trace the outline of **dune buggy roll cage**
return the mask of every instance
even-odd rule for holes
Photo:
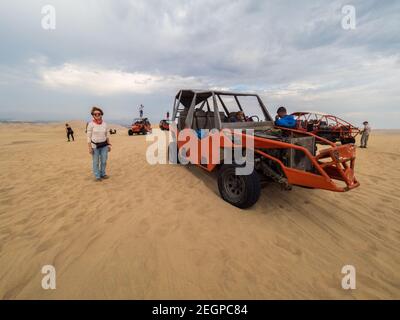
[[[325,143],[331,147],[323,150],[316,154],[303,146],[253,135],[246,138],[254,139],[254,153],[274,162],[279,166],[286,177],[287,183],[306,187],[317,188],[340,192],[347,191],[360,185],[354,176],[355,150],[354,145],[348,145],[338,146],[330,141],[309,132],[275,126],[272,118],[258,94],[217,91],[187,90],[180,90],[175,97],[173,109],[172,122],[177,124],[177,131],[187,128],[191,128],[194,120],[195,107],[200,104],[199,110],[207,109],[206,114],[211,113],[213,118],[210,122],[211,129],[248,129],[260,130],[277,128],[290,135],[308,136]],[[221,97],[230,96],[234,98],[240,111],[244,110],[237,97],[245,96],[255,97],[265,117],[265,121],[253,122],[221,122],[221,113],[228,116],[230,112]],[[303,152],[313,166],[314,171],[310,172],[287,166],[278,158],[267,152],[272,149],[285,149]],[[209,162],[208,165],[198,165],[208,171],[213,171],[218,165]],[[345,183],[344,187],[338,185],[332,180],[339,180]],[[179,123],[182,113],[186,113],[184,123]],[[221,138],[221,148],[225,147],[227,142]],[[217,98],[221,105],[224,112],[220,112],[217,100]],[[211,110],[209,100],[212,96],[213,112]],[[178,142],[178,149],[184,142]],[[243,148],[242,144],[235,147]],[[231,142],[234,148],[236,143]]]
[[[188,111],[185,122],[185,127],[188,128],[191,126],[194,116],[195,106],[201,103],[199,110],[202,110],[206,107],[208,111],[211,111],[209,100],[212,96],[212,104],[214,115],[214,123],[213,128],[219,129],[228,128],[234,128],[257,127],[266,126],[273,127],[274,123],[272,118],[261,99],[257,94],[249,93],[241,93],[221,91],[212,91],[190,90],[182,90],[175,96],[172,119],[174,122],[179,116],[180,112]],[[238,97],[252,97],[256,98],[266,120],[261,122],[242,123],[240,124],[237,123],[221,122],[221,111],[227,116],[231,113],[222,98],[225,96],[229,96],[233,97],[240,111],[244,111]],[[219,110],[218,101],[219,101],[223,109]],[[184,108],[179,108],[181,104]]]
[[[298,111],[291,114],[297,118],[298,126],[309,131],[312,131],[316,130],[320,132],[331,132],[328,130],[333,130],[341,136],[347,135],[350,136],[355,137],[360,133],[360,129],[347,121],[338,117],[334,115],[317,112],[307,111]],[[308,129],[308,125],[312,125],[310,129]],[[318,127],[315,130],[314,127]]]

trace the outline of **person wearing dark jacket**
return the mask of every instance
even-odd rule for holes
[[[65,126],[66,126],[66,130],[68,142],[70,142],[70,139],[71,137],[73,142],[74,140],[74,133],[71,127],[70,127],[68,123],[66,123]]]

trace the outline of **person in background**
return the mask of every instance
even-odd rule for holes
[[[92,156],[93,160],[93,172],[96,181],[100,181],[109,177],[106,174],[106,167],[108,152],[111,151],[111,146],[108,135],[107,124],[102,119],[104,112],[98,107],[92,107],[91,114],[94,120],[88,124],[87,129],[87,140],[88,144],[89,152]]]
[[[239,112],[234,112],[230,113],[228,119],[229,117],[229,122],[245,122],[246,120],[246,118],[243,111],[237,111]]]
[[[276,117],[275,118],[275,125],[277,126],[291,128],[295,128],[296,124],[296,121],[293,115],[288,115],[285,107],[282,106],[278,108]]]
[[[143,118],[143,110],[144,106],[141,104],[139,108],[140,118]]]
[[[243,111],[238,111],[236,114],[237,123],[238,122],[245,122],[246,120],[246,119],[245,115]]]
[[[67,136],[68,142],[70,142],[70,139],[71,137],[73,142],[74,140],[74,133],[72,129],[68,123],[65,124]]]
[[[360,148],[367,148],[367,145],[369,137],[371,131],[371,127],[369,125],[368,121],[364,121],[363,123],[364,127],[361,132],[361,143]]]

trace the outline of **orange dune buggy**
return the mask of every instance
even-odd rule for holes
[[[131,135],[138,134],[144,134],[151,133],[152,131],[151,125],[148,119],[146,118],[137,118],[136,120],[135,118],[131,127],[128,131],[128,135],[133,136]]]
[[[169,131],[169,128],[170,120],[164,119],[162,120],[161,120],[159,124],[159,128],[164,131]]]
[[[326,139],[332,142],[341,142],[341,144],[355,143],[356,136],[360,133],[360,129],[356,127],[348,122],[344,120],[332,115],[314,112],[295,112],[291,114],[296,117],[296,128],[299,130],[309,132]]]
[[[291,189],[291,185],[342,192],[358,187],[359,183],[354,174],[354,168],[356,153],[354,145],[350,144],[338,146],[331,142],[312,133],[287,128],[275,127],[271,116],[259,96],[255,94],[236,93],[232,92],[212,91],[181,90],[177,93],[174,104],[172,122],[170,128],[174,140],[169,144],[169,162],[176,163],[174,159],[178,153],[178,161],[191,155],[185,148],[186,141],[180,141],[178,134],[185,129],[191,129],[199,134],[197,142],[198,153],[197,165],[208,171],[218,170],[218,188],[223,199],[231,204],[240,208],[247,208],[256,203],[260,195],[261,184],[265,181],[274,181],[282,185],[286,189]],[[240,152],[254,152],[254,168],[250,174],[240,176],[235,169],[239,166],[236,162],[230,163],[225,163],[224,154],[224,148],[241,148]],[[218,135],[220,152],[220,163],[213,163],[211,148],[214,135]],[[329,145],[329,147],[317,152],[316,140]],[[231,140],[222,137],[227,130],[234,133]],[[204,139],[209,139],[209,148],[201,148]],[[245,129],[254,129],[254,135],[246,133]],[[244,139],[252,139],[253,144],[243,143]],[[254,145],[251,149],[248,145]]]

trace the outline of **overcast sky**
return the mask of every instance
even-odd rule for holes
[[[156,122],[172,107],[174,94],[181,88],[214,88],[258,92],[272,114],[279,105],[286,105],[289,111],[312,110],[335,114],[358,125],[368,119],[374,128],[400,128],[400,1],[393,0],[331,1],[254,1],[248,0],[156,1],[66,0],[62,1],[14,0],[0,0],[0,119],[35,120],[57,120],[88,119],[89,108],[95,104],[104,108],[107,119],[128,121],[138,115],[138,104],[144,104],[146,115]],[[45,30],[42,26],[42,6],[53,5],[56,12],[56,30]],[[347,30],[342,27],[343,5],[353,5],[356,11],[356,28]]]

